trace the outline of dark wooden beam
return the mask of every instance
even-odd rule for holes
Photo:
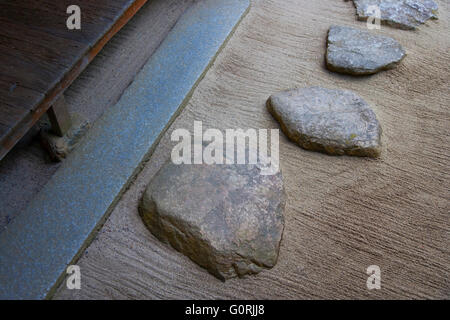
[[[65,102],[64,95],[60,95],[57,101],[53,105],[53,106],[48,109],[47,114],[51,123],[53,133],[61,137],[63,137],[70,128],[71,124],[70,114],[69,113]]]
[[[52,1],[46,0],[46,11],[58,6],[58,13],[44,15],[49,19],[33,19],[33,15],[28,15],[39,9],[34,7],[34,1],[7,1],[0,4],[0,37],[0,44],[5,43],[0,48],[0,56],[8,57],[9,63],[5,61],[0,67],[0,82],[5,77],[4,85],[0,85],[0,116],[4,105],[16,108],[20,117],[9,124],[2,123],[0,130],[0,161],[46,112],[56,103],[65,90],[75,80],[106,44],[139,10],[148,0],[119,0],[111,1],[103,0],[96,2],[85,0],[80,4],[82,12],[82,31],[64,31],[65,25],[65,10],[62,14],[59,9],[64,6],[62,2],[54,2],[55,6],[51,6]],[[22,41],[24,48],[21,54],[13,54],[4,48],[17,48],[17,40],[12,46],[10,31],[14,28],[6,24],[17,24],[21,28],[26,25],[28,33],[36,34],[34,46],[37,48],[31,47],[30,41]],[[52,49],[52,45],[45,47],[43,43],[60,45],[64,41],[68,41],[67,52]],[[75,54],[73,50],[77,46],[81,46],[82,54]],[[21,98],[28,98],[25,102],[17,103],[19,93]],[[102,7],[108,18],[98,19],[102,14]],[[58,27],[48,27],[57,23],[50,19],[57,18]],[[43,23],[43,25],[32,26],[31,22]],[[48,36],[47,42],[39,40],[39,36],[44,38]],[[43,82],[44,77],[37,75],[38,70],[48,81]],[[36,84],[36,88],[28,86],[28,82]],[[58,55],[48,59],[49,54],[55,55],[55,51]],[[56,70],[51,70],[63,65],[66,67]],[[68,55],[72,57],[70,61],[66,59]],[[90,9],[83,11],[84,6]],[[46,83],[49,88],[43,88]],[[125,8],[119,6],[127,4]],[[19,33],[16,38],[21,38]],[[109,25],[105,30],[105,24]]]

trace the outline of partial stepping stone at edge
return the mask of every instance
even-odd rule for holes
[[[366,156],[375,158],[379,156],[381,151],[381,136],[382,130],[374,112],[364,100],[353,92],[345,90],[335,90],[318,87],[311,87],[286,91],[275,94],[270,97],[267,103],[268,110],[280,123],[283,131],[290,139],[304,149],[322,152],[332,155]]]
[[[366,31],[344,26],[332,26],[328,33],[326,59],[327,68],[332,71],[354,75],[367,75],[376,73],[382,70],[387,70],[393,68],[400,63],[406,55],[405,51],[397,41],[389,37],[373,34]]]
[[[176,165],[169,161],[153,178],[144,194],[139,207],[140,214],[145,224],[158,239],[169,244],[217,277],[222,280],[249,274],[257,274],[265,268],[271,268],[276,264],[284,226],[284,218],[285,196],[281,172],[274,175],[261,175],[260,165],[198,165]]]
[[[358,19],[366,21],[370,17],[374,16],[373,10],[374,6],[378,7],[380,9],[381,17],[381,22],[401,29],[414,29],[421,24],[425,23],[428,19],[438,19],[437,15],[438,6],[435,1],[431,0],[352,0],[356,8]]]

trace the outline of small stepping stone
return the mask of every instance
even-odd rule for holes
[[[327,68],[332,71],[354,75],[368,75],[376,73],[382,70],[386,70],[394,68],[406,55],[405,51],[397,41],[389,37],[373,34],[369,32],[349,27],[339,26],[332,26],[328,32],[326,60]]]
[[[288,138],[304,149],[322,152],[332,155],[366,156],[375,158],[379,156],[381,151],[381,127],[374,112],[364,100],[353,92],[345,90],[335,90],[318,87],[312,87],[286,91],[275,94],[270,97],[267,103],[268,110],[281,125],[282,130]]]
[[[272,268],[277,262],[280,244],[284,227],[284,217],[285,197],[281,172],[274,175],[261,175],[260,165],[176,165],[168,161],[151,181],[140,203],[139,212],[146,226],[159,240],[169,244],[221,280],[249,274],[256,274],[266,268]]]
[[[355,7],[356,7],[358,19],[366,21],[370,17],[374,15],[371,7],[376,6],[380,9],[382,23],[395,27],[408,30],[413,29],[431,19],[438,19],[437,15],[438,6],[435,1],[431,0],[353,0]]]

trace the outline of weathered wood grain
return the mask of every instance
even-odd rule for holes
[[[79,262],[82,274],[82,289],[71,291],[61,287],[55,299],[80,298],[86,299],[241,298],[245,299],[344,298],[376,299],[399,298],[450,298],[450,260],[449,169],[450,40],[447,36],[450,10],[448,2],[440,0],[440,20],[431,22],[414,32],[383,27],[379,32],[398,39],[409,54],[398,68],[369,77],[355,78],[329,73],[323,65],[327,30],[332,23],[364,27],[364,23],[356,21],[354,8],[351,2],[338,1],[276,0],[255,0],[250,12],[197,89],[187,107],[171,127],[136,181],[124,195],[107,222]],[[300,149],[281,135],[280,156],[288,198],[286,225],[278,263],[274,269],[243,279],[235,279],[222,283],[172,248],[161,243],[145,228],[137,212],[138,202],[149,180],[171,155],[170,133],[177,128],[193,129],[193,120],[202,120],[204,128],[279,128],[265,108],[265,101],[271,93],[288,88],[311,85],[354,90],[371,104],[383,126],[383,152],[380,160],[328,156]],[[370,291],[366,288],[366,268],[373,264],[380,265],[382,273],[382,289]]]
[[[9,0],[0,2],[0,118],[2,122],[0,129],[0,160],[18,142],[58,97],[74,80],[114,34],[136,13],[147,0],[111,0],[91,1],[85,0],[76,2],[81,10],[81,30],[70,30],[66,27],[67,7],[73,3],[67,0],[60,1],[48,0],[31,1],[23,0]]]

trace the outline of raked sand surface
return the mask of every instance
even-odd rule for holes
[[[324,60],[327,30],[333,24],[365,28],[365,22],[356,21],[354,4],[340,0],[253,0],[250,11],[195,91],[189,103],[164,136],[150,159],[136,180],[124,194],[104,226],[78,262],[82,275],[82,289],[70,291],[62,285],[53,298],[60,299],[163,299],[169,298],[198,299],[242,299],[355,298],[359,299],[416,298],[450,298],[450,34],[450,3],[445,0],[439,1],[439,20],[431,21],[414,31],[406,31],[384,26],[377,32],[397,39],[407,51],[407,56],[398,68],[368,77],[341,76],[326,70]],[[383,127],[383,147],[381,159],[376,160],[348,157],[334,157],[301,149],[280,134],[280,161],[287,193],[286,224],[277,265],[272,269],[253,276],[221,282],[174,249],[158,241],[144,226],[138,214],[138,202],[149,180],[169,157],[174,144],[170,140],[170,133],[177,128],[193,129],[194,120],[203,121],[203,128],[278,128],[278,124],[267,111],[265,103],[270,94],[285,89],[312,85],[353,90],[371,105]],[[381,269],[381,290],[368,290],[366,286],[366,267],[377,264]]]

